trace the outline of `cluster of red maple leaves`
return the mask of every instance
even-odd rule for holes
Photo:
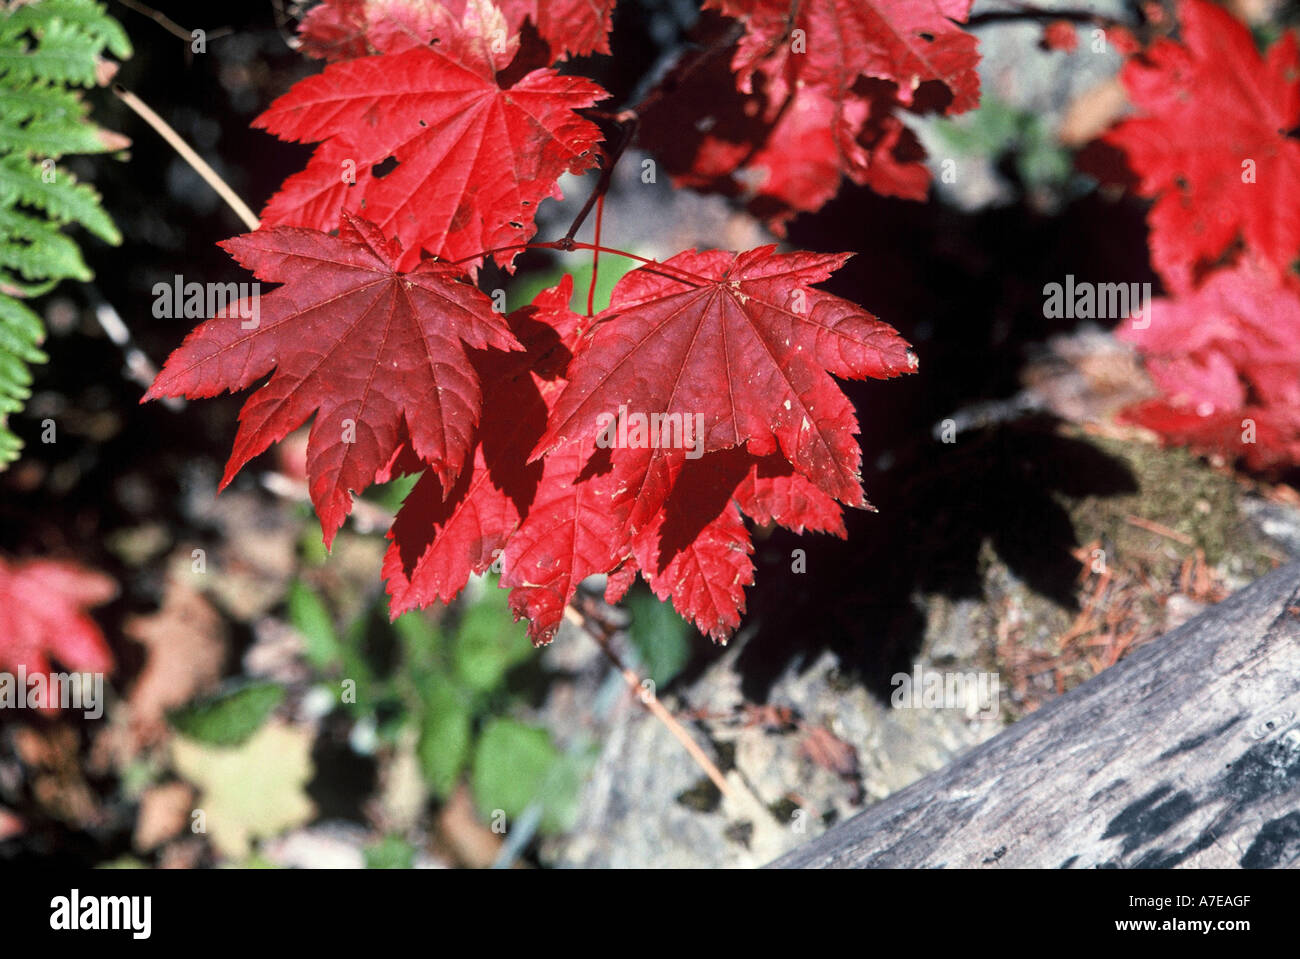
[[[793,214],[818,210],[839,192],[844,177],[884,195],[924,201],[931,181],[919,141],[900,118],[901,113],[955,115],[979,106],[978,41],[958,25],[967,18],[973,0],[929,0],[925,2],[821,0],[792,4],[787,0],[707,0],[703,7],[735,19],[707,21],[698,29],[721,55],[684,61],[643,115],[642,140],[663,159],[678,185],[738,196],[780,236]]]
[[[297,83],[254,123],[283,138],[319,144],[309,164],[267,204],[261,228],[222,245],[262,280],[283,284],[264,298],[256,330],[219,315],[199,326],[170,358],[146,398],[243,389],[272,374],[245,404],[224,483],[252,458],[315,415],[306,450],[309,488],[328,545],[350,511],[352,494],[398,474],[421,474],[394,521],[384,568],[393,614],[456,596],[470,577],[496,565],[535,641],[549,642],[582,579],[608,573],[607,598],[620,597],[638,574],[704,632],[723,640],[737,627],[754,571],[750,536],[741,517],[844,535],[840,505],[864,507],[855,411],[833,378],[890,377],[916,369],[916,358],[894,330],[850,302],[813,288],[843,263],[848,254],[689,251],[631,272],[615,288],[609,308],[592,318],[570,312],[571,280],[505,316],[473,284],[475,270],[489,254],[505,269],[534,234],[537,203],[558,193],[556,179],[597,166],[602,131],[583,112],[607,96],[591,79],[560,74],[553,65],[572,54],[607,52],[613,0],[450,0],[442,4],[384,0],[328,0],[302,24],[303,49],[330,62],[321,73]],[[952,21],[967,15],[970,0],[917,4],[809,0],[793,9],[787,0],[724,0],[708,4],[734,20],[727,43],[705,54],[729,67],[736,96],[761,103],[762,150],[703,145],[693,163],[730,177],[745,163],[769,171],[757,192],[777,202],[772,222],[830,199],[842,174],[891,192],[923,197],[928,178],[917,154],[904,161],[893,150],[905,131],[893,112],[939,91],[950,113],[978,103],[975,41]],[[621,409],[701,424],[699,452],[664,444],[609,448],[596,442],[602,417]],[[808,148],[813,134],[828,139],[825,150]]]
[[[1124,418],[1162,434],[1166,439],[1263,470],[1300,465],[1300,280],[1294,268],[1300,255],[1300,62],[1295,33],[1289,31],[1261,56],[1247,27],[1206,0],[1182,0],[1177,9],[1182,42],[1161,38],[1126,64],[1120,77],[1139,115],[1120,122],[1103,140],[1123,151],[1138,180],[1137,192],[1154,200],[1148,216],[1151,260],[1169,295],[1154,304],[1148,322],[1120,332],[1144,353],[1148,371],[1164,395],[1127,410]]]
[[[330,62],[276,101],[254,124],[286,139],[319,144],[309,164],[267,204],[261,229],[223,245],[261,280],[283,284],[265,298],[256,330],[221,315],[202,324],[170,358],[147,398],[244,389],[271,375],[246,403],[223,485],[247,462],[312,417],[306,473],[328,545],[351,509],[352,494],[399,474],[421,474],[393,524],[384,568],[393,614],[456,596],[471,577],[495,565],[536,642],[550,641],[580,580],[608,573],[607,599],[620,598],[638,574],[704,632],[723,640],[737,627],[754,570],[744,519],[843,535],[841,506],[865,507],[855,413],[833,378],[890,377],[916,369],[916,358],[893,330],[856,305],[816,289],[848,255],[692,250],[628,273],[595,318],[570,312],[570,280],[506,316],[473,283],[485,256],[507,269],[534,236],[537,204],[558,194],[558,177],[595,169],[604,154],[591,108],[608,96],[595,82],[554,68],[568,56],[607,52],[613,0],[326,0],[302,24],[303,50]],[[1300,109],[1296,39],[1290,34],[1261,59],[1245,27],[1205,0],[1179,3],[1182,42],[1164,39],[1132,55],[1121,76],[1137,112],[1104,138],[1125,153],[1151,206],[1151,257],[1171,296],[1154,305],[1149,329],[1132,332],[1166,396],[1128,412],[1129,418],[1196,446],[1226,447],[1251,417],[1250,463],[1300,462],[1300,308],[1292,262],[1300,249],[1300,146],[1292,136]],[[818,209],[846,177],[886,194],[923,199],[929,177],[899,111],[960,113],[979,104],[976,39],[961,29],[971,1],[710,0],[712,42],[643,103],[643,144],[662,153],[678,184],[742,195],[776,232],[798,211]],[[621,409],[702,423],[702,457],[660,444],[609,448],[596,442],[603,418]]]

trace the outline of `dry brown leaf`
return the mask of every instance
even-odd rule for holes
[[[805,726],[806,735],[800,746],[801,753],[819,766],[846,780],[854,780],[859,774],[859,762],[855,747],[836,736],[824,726]]]
[[[442,808],[438,821],[440,836],[446,842],[455,858],[471,868],[486,868],[492,865],[498,854],[503,841],[501,836],[482,824],[476,814],[473,800],[467,787],[463,785],[455,791]]]
[[[165,712],[189,701],[196,695],[215,687],[219,681],[226,652],[226,630],[223,620],[206,598],[184,580],[184,574],[173,574],[168,578],[162,608],[156,613],[133,617],[124,624],[124,634],[146,647],[148,660],[127,697],[132,733],[138,744],[154,741],[165,731]]]
[[[133,841],[136,850],[143,853],[149,852],[178,835],[188,825],[195,802],[195,793],[188,784],[176,781],[150,787],[141,794]]]

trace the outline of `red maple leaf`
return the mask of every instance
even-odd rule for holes
[[[508,87],[499,86],[497,74],[510,63],[518,46],[518,35],[508,35],[500,11],[485,2],[470,2],[459,24],[441,5],[423,6],[420,20],[384,21],[391,29],[366,36],[383,54],[331,63],[321,74],[302,80],[253,122],[286,140],[322,143],[304,171],[289,178],[263,211],[265,224],[303,226],[326,231],[336,228],[340,209],[363,215],[389,236],[397,236],[405,252],[398,268],[407,270],[417,262],[422,248],[448,260],[467,259],[493,249],[499,264],[509,266],[518,251],[499,248],[523,244],[534,234],[536,206],[543,198],[560,196],[556,181],[564,172],[581,173],[595,165],[599,129],[576,112],[608,96],[595,82],[545,69],[533,70]],[[392,157],[397,165],[380,176],[374,168]]]
[[[457,20],[464,16],[470,0],[349,0],[325,0],[304,18],[299,28],[304,51],[313,56],[330,60],[350,59],[385,50],[384,34],[394,27],[405,28],[417,37],[429,28],[436,7],[442,6]],[[503,14],[510,33],[518,33],[526,20],[530,20],[550,47],[552,63],[569,55],[610,54],[608,38],[616,0],[497,0],[495,5]]]
[[[404,501],[388,536],[393,541],[385,557],[383,574],[388,583],[392,615],[437,601],[450,602],[464,587],[470,576],[483,573],[498,557],[535,496],[543,465],[526,463],[530,444],[544,426],[547,408],[526,369],[514,368],[512,378],[489,380],[488,373],[503,366],[484,359],[479,366],[483,379],[491,384],[472,460],[449,490],[432,470],[424,472]]]
[[[685,463],[663,506],[634,537],[635,560],[652,591],[661,599],[671,599],[677,611],[714,639],[723,640],[738,626],[745,606],[744,589],[754,581],[751,539],[734,498],[735,486],[743,479],[748,456],[743,449],[732,449]]]
[[[545,457],[547,471],[529,512],[506,546],[501,584],[512,588],[511,604],[518,616],[527,616],[535,642],[549,642],[558,628],[565,608],[586,576],[610,572],[607,600],[620,599],[639,571],[657,597],[671,601],[680,614],[716,640],[724,641],[739,624],[745,605],[744,589],[754,581],[751,536],[741,517],[742,512],[761,523],[776,521],[798,532],[813,530],[845,535],[839,504],[801,476],[779,454],[757,459],[740,447],[711,453],[685,464],[662,510],[634,535],[629,530],[626,505],[614,499],[616,472],[609,461],[626,451],[593,449],[591,442],[567,444]]]
[[[346,216],[339,237],[289,226],[264,229],[225,241],[221,245],[262,280],[285,284],[260,298],[257,321],[242,319],[249,311],[230,309],[198,326],[169,359],[143,399],[171,396],[204,397],[246,388],[273,370],[270,380],[249,398],[240,415],[240,426],[222,482],[223,489],[245,463],[316,414],[307,447],[308,486],[328,545],[351,508],[350,492],[366,489],[409,437],[414,452],[447,487],[454,484],[471,449],[481,403],[480,383],[466,348],[512,350],[520,347],[489,298],[469,283],[463,272],[448,264],[425,261],[407,273],[396,269],[401,250],[370,223]]]
[[[21,666],[31,673],[49,672],[51,658],[70,670],[107,673],[113,669],[113,657],[101,632],[86,610],[109,601],[116,595],[117,586],[110,577],[71,562],[39,559],[16,561],[0,559],[0,670],[14,670]]]
[[[593,53],[611,54],[608,37],[612,25],[612,17],[616,0],[501,0],[501,5],[513,29],[518,30],[525,17],[531,19],[556,56],[561,58],[570,54],[585,55]]]
[[[921,201],[927,197],[930,176],[922,161],[926,155],[917,138],[895,114],[892,95],[871,95],[885,85],[877,81],[863,81],[859,88],[864,94],[836,99],[825,87],[800,86],[780,115],[768,139],[749,161],[748,167],[763,174],[752,209],[760,213],[777,204],[768,215],[772,226],[782,233],[784,221],[797,212],[815,212],[839,192],[842,175],[883,195]]]
[[[542,459],[536,492],[503,550],[501,586],[511,588],[510,604],[517,617],[527,617],[534,642],[549,643],[557,630],[565,609],[583,578],[615,569],[629,557],[631,549],[626,523],[626,508],[614,502],[614,479],[608,451],[596,449],[594,442],[570,444]],[[549,337],[526,337],[534,353],[542,352],[543,359],[535,368],[540,393],[547,415],[516,452],[528,457],[545,431],[546,421],[565,385],[564,372],[589,318],[579,317],[567,308],[572,295],[572,277],[566,275],[560,285],[537,296],[533,319],[547,324],[559,342],[548,342]]]
[[[422,473],[393,522],[384,566],[393,613],[455,597],[471,578],[498,564],[516,616],[527,616],[534,641],[549,641],[582,579],[608,573],[607,598],[621,596],[639,571],[654,592],[715,639],[723,640],[738,626],[754,571],[746,519],[845,535],[840,503],[864,507],[855,412],[833,378],[889,377],[916,369],[916,358],[894,330],[847,301],[813,288],[843,263],[848,254],[690,251],[622,278],[606,311],[585,320],[570,311],[571,279],[503,318],[456,264],[492,253],[506,269],[533,231],[536,205],[556,192],[557,177],[593,167],[600,131],[578,113],[605,95],[592,81],[529,66],[575,53],[606,50],[612,0],[328,0],[303,23],[304,46],[331,64],[278,100],[256,123],[287,139],[320,143],[312,160],[266,207],[267,227],[224,245],[261,279],[284,285],[258,302],[262,320],[248,327],[239,308],[204,322],[171,357],[147,395],[205,396],[270,378],[247,400],[223,487],[247,461],[315,415],[306,450],[306,477],[328,544],[351,507],[351,493],[400,473]],[[775,221],[828,200],[844,174],[882,191],[921,197],[927,182],[916,145],[895,110],[967,109],[978,99],[974,41],[946,17],[967,14],[967,0],[940,0],[919,11],[888,3],[808,0],[789,24],[769,0],[721,0],[750,25],[724,75],[729,100],[754,127],[705,158],[725,181],[748,163],[764,173],[759,194]],[[631,412],[678,423],[678,444],[612,442],[598,416]],[[807,47],[781,47],[798,33]]]
[[[529,514],[506,546],[502,586],[512,586],[511,603],[517,614],[527,616],[536,642],[550,641],[581,580],[595,573],[610,572],[607,600],[618,601],[639,572],[659,599],[670,600],[681,615],[715,640],[724,641],[739,624],[745,605],[744,589],[754,581],[751,537],[741,518],[741,512],[761,523],[777,522],[798,532],[813,530],[845,535],[840,506],[777,455],[756,458],[740,447],[709,454],[685,464],[662,510],[634,535],[627,524],[628,509],[614,497],[618,473],[608,461],[626,451],[591,451],[591,444],[572,443],[546,457],[548,471]]]
[[[894,330],[854,304],[810,286],[827,278],[850,254],[776,253],[773,245],[743,253],[687,251],[661,264],[632,271],[617,284],[610,303],[580,342],[568,372],[569,383],[557,402],[538,454],[572,440],[594,440],[603,428],[619,431],[613,439],[624,445],[619,422],[658,416],[661,432],[676,427],[681,440],[671,445],[637,443],[634,434],[614,462],[620,477],[619,498],[632,501],[631,526],[639,530],[659,512],[688,456],[686,430],[691,428],[696,455],[743,445],[756,457],[780,452],[797,471],[830,496],[849,505],[864,505],[859,470],[861,452],[855,439],[858,428],[853,408],[830,374],[846,378],[885,378],[916,370],[916,357]]]
[[[1188,446],[1263,470],[1300,463],[1300,311],[1300,291],[1294,281],[1283,283],[1256,263],[1244,261],[1231,268],[1214,270],[1197,289],[1154,301],[1144,327],[1123,326],[1119,336],[1135,344],[1142,353],[1149,373],[1164,395],[1126,409],[1120,418],[1158,432],[1167,443]]]
[[[807,531],[826,532],[841,538],[847,536],[841,510],[836,501],[799,473],[782,457],[776,454],[760,458],[747,457],[746,469],[733,494],[741,511],[759,524],[777,523],[797,533]]]
[[[1161,38],[1141,58],[1127,62],[1120,76],[1140,116],[1123,121],[1102,139],[1123,151],[1140,179],[1138,193],[1155,200],[1149,214],[1151,260],[1170,288],[1187,288],[1202,269],[1218,261],[1238,238],[1275,270],[1286,272],[1300,252],[1300,143],[1292,134],[1300,120],[1300,65],[1295,34],[1290,31],[1261,58],[1248,29],[1222,9],[1202,0],[1183,0],[1178,7],[1183,44]]]
[[[924,201],[931,176],[921,161],[926,155],[917,138],[896,115],[892,87],[880,81],[861,81],[863,95],[836,99],[826,87],[800,86],[785,104],[770,105],[763,92],[741,93],[721,60],[692,70],[689,82],[650,104],[642,119],[640,138],[662,161],[678,186],[743,197],[754,215],[763,218],[774,232],[783,236],[786,222],[799,212],[815,212],[838,193],[844,176],[881,194]]]

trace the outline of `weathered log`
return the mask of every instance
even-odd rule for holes
[[[1300,562],[1271,573],[938,770],[774,862],[773,866],[791,868],[872,867],[1277,867],[1300,864]]]

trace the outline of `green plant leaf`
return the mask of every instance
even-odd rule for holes
[[[503,810],[508,817],[518,817],[534,799],[544,799],[543,790],[549,774],[560,756],[547,731],[505,718],[492,719],[484,728],[476,745],[472,771],[473,789],[478,810],[485,819],[491,819],[495,810]]]
[[[509,613],[505,591],[488,588],[480,600],[465,611],[456,633],[453,654],[456,672],[462,682],[475,691],[489,691],[499,686],[507,671],[515,664],[530,657],[534,652],[524,630]]]
[[[690,655],[690,639],[693,632],[688,623],[676,614],[670,605],[655,598],[648,590],[636,589],[628,596],[627,605],[632,615],[630,638],[645,671],[656,686],[666,685],[685,667]]]
[[[307,659],[319,670],[329,670],[342,664],[343,651],[330,613],[321,598],[304,582],[296,580],[291,584],[288,594],[288,611],[291,624],[303,637]]]
[[[467,760],[471,746],[471,713],[463,697],[445,684],[437,684],[428,688],[425,692],[417,751],[423,775],[431,790],[440,797],[448,795],[456,784]]]
[[[275,709],[283,700],[286,691],[275,683],[255,683],[224,692],[177,709],[168,716],[171,726],[185,736],[203,744],[226,747],[238,746],[249,740],[263,725]]]

